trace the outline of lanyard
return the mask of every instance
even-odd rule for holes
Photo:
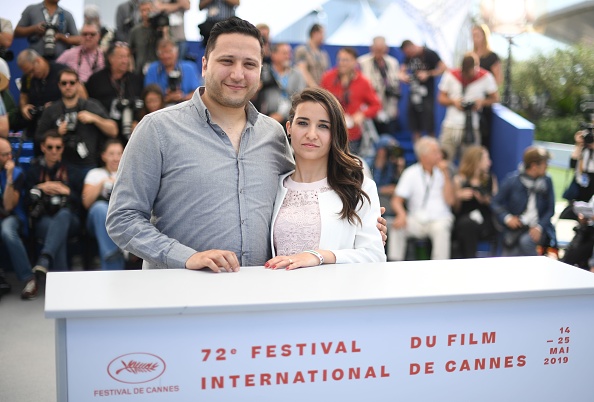
[[[423,182],[425,185],[425,191],[421,208],[425,208],[427,204],[429,196],[430,190],[431,189],[434,177],[434,173],[431,175],[429,180],[427,182],[426,178],[426,174],[427,175],[423,169],[423,176],[422,174]]]

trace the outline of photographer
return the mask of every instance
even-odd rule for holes
[[[154,14],[156,10],[154,7],[152,0],[140,0],[139,7],[141,22],[134,26],[130,32],[129,37],[129,43],[135,65],[134,70],[137,74],[144,75],[152,62],[158,59],[156,52],[156,43],[160,37],[168,37],[168,31],[167,26],[162,24],[167,23],[167,19],[157,18],[150,18],[160,14]]]
[[[585,129],[579,131],[574,135],[575,145],[570,158],[570,168],[575,169],[575,174],[571,184],[563,193],[563,197],[569,201],[588,201],[594,194],[594,134],[590,124],[585,123]],[[575,219],[575,214],[564,214],[564,218],[571,218]]]
[[[32,272],[26,249],[20,236],[26,234],[27,220],[21,196],[24,184],[24,175],[22,170],[16,166],[12,157],[12,151],[10,142],[4,138],[0,138],[0,216],[1,232],[0,243],[6,251],[13,269],[20,281],[25,284],[21,294],[22,299],[30,300],[35,298],[37,294],[37,285]],[[0,271],[0,290],[7,285]]]
[[[82,193],[82,202],[84,207],[88,210],[87,223],[87,229],[96,239],[98,244],[102,270],[123,270],[125,262],[122,252],[111,239],[107,233],[105,224],[106,220],[108,206],[120,161],[123,151],[122,143],[115,139],[110,139],[105,144],[101,156],[104,166],[93,169],[87,173],[84,181],[84,185]]]
[[[594,246],[594,196],[588,202],[578,201],[572,205],[572,212],[577,218],[579,225],[574,228],[575,235],[565,250],[563,257],[561,261],[580,268],[594,272],[594,254],[593,250]]]
[[[198,77],[199,73],[196,64],[192,62],[178,60],[178,51],[175,44],[171,39],[160,39],[157,45],[157,53],[159,60],[151,64],[145,76],[145,86],[152,84],[156,84],[160,86],[166,98],[164,98],[166,105],[173,105],[192,98],[194,92],[200,84]]]
[[[44,110],[39,122],[36,135],[36,141],[40,142],[46,132],[51,129],[57,129],[58,134],[63,137],[65,146],[64,155],[64,160],[86,172],[91,169],[98,166],[99,150],[102,142],[108,137],[116,137],[118,133],[118,128],[116,123],[108,117],[107,113],[98,101],[91,99],[81,99],[78,94],[78,88],[80,84],[77,73],[70,68],[62,70],[59,74],[59,85],[62,97]]]
[[[393,134],[397,131],[398,101],[400,97],[399,68],[398,60],[388,54],[389,48],[384,37],[379,36],[374,38],[370,49],[370,53],[359,57],[358,62],[360,66],[362,74],[368,78],[376,92],[382,103],[382,109],[373,121],[379,134]]]
[[[129,35],[132,28],[141,22],[139,7],[139,0],[128,0],[118,5],[115,18],[116,20],[116,25],[115,40],[118,41],[129,42]]]
[[[114,121],[118,124],[119,138],[123,143],[127,142],[133,126],[138,119],[135,113],[139,105],[137,101],[141,96],[143,87],[142,76],[128,70],[131,55],[128,45],[122,42],[114,42],[107,51],[107,64],[106,68],[92,75],[87,82],[86,87],[89,93],[89,97],[98,100]]]
[[[439,85],[439,94],[438,99],[439,103],[447,107],[446,113],[442,125],[442,130],[440,139],[443,149],[451,161],[457,160],[462,154],[465,148],[471,145],[480,145],[479,116],[477,112],[481,110],[483,106],[489,106],[499,100],[498,89],[493,75],[487,71],[479,67],[479,58],[475,53],[469,52],[463,58],[461,68],[447,71]]]
[[[45,0],[41,3],[28,6],[23,12],[21,18],[14,31],[15,37],[27,37],[30,48],[35,50],[49,60],[53,60],[60,56],[63,52],[71,46],[80,44],[81,39],[78,33],[72,14],[58,6],[59,0]]]
[[[180,59],[183,60],[186,58],[187,50],[187,43],[185,34],[184,13],[190,9],[190,0],[156,0],[155,5],[158,11],[167,16],[171,39],[176,43],[178,50]]]
[[[25,133],[28,138],[33,138],[37,127],[38,120],[45,107],[57,100],[61,97],[58,83],[59,79],[58,76],[59,72],[68,66],[48,61],[42,57],[34,49],[25,49],[17,56],[17,63],[23,74],[21,81],[21,89],[19,101],[20,113],[24,119]],[[81,86],[79,94],[82,97],[86,97],[86,91]]]
[[[77,233],[80,226],[78,214],[80,207],[82,176],[79,170],[61,161],[64,145],[63,137],[53,128],[45,133],[41,142],[41,149],[43,156],[33,162],[26,174],[25,189],[25,202],[28,207],[35,238],[42,241],[43,245],[37,262],[33,269],[36,275],[41,280],[49,270],[67,270],[67,243],[68,237]]]

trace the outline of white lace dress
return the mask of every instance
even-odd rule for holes
[[[288,190],[278,214],[274,227],[274,245],[277,255],[289,255],[308,250],[319,248],[321,228],[320,212],[318,194],[328,191],[332,191],[325,178],[319,181],[311,183],[299,183],[292,180],[290,176],[285,179],[283,186]]]

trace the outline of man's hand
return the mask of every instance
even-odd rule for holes
[[[534,226],[536,227],[531,227],[529,230],[529,234],[531,238],[534,242],[538,244],[539,243],[541,239],[542,231],[540,227],[538,226]]]
[[[183,91],[179,90],[173,91],[167,90],[166,94],[164,98],[165,103],[179,102],[183,101],[184,97]]]
[[[380,232],[382,237],[383,244],[385,245],[387,240],[387,223],[386,219],[381,216],[379,216],[377,220],[377,222],[378,222],[376,226]],[[385,207],[380,207],[380,212],[382,216],[386,211]]]
[[[509,220],[506,223],[506,224],[509,228],[513,230],[520,229],[523,225],[523,224],[517,216],[511,216]]]
[[[421,70],[416,72],[416,75],[420,82],[425,82],[431,75],[430,71],[425,70]]]
[[[208,250],[203,252],[198,252],[192,255],[186,262],[186,269],[197,270],[205,268],[209,268],[214,272],[220,272],[224,270],[228,272],[237,272],[240,268],[239,262],[235,253],[227,250]]]
[[[58,130],[57,128],[58,134],[59,134],[63,136],[67,133],[67,123],[66,121],[62,121],[58,126]]]
[[[397,214],[393,222],[393,227],[397,229],[405,228],[407,223],[406,214]]]
[[[95,114],[85,110],[78,112],[77,115],[78,121],[82,122],[84,124],[95,124],[98,116]]]
[[[70,188],[63,183],[58,181],[46,181],[48,182],[39,183],[36,187],[43,191],[46,195],[70,195]]]
[[[31,104],[25,104],[21,109],[21,113],[25,119],[30,120],[32,120],[32,115],[31,117],[30,110],[35,106]]]
[[[9,179],[13,179],[13,173],[15,165],[14,160],[13,162],[12,157],[10,157],[5,164],[4,167],[7,173],[6,174],[7,180]]]

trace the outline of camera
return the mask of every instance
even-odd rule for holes
[[[101,196],[107,201],[109,201],[110,198],[112,193],[113,187],[113,182],[109,181],[105,181],[101,192]]]
[[[57,26],[52,24],[44,23],[45,32],[43,37],[44,47],[44,57],[49,58],[54,58],[56,55],[56,39],[55,37],[59,30]]]
[[[43,112],[45,108],[42,104],[41,106],[34,106],[28,110],[33,120],[39,117],[40,117]]]
[[[473,106],[474,108],[475,102],[473,101],[464,101],[460,103],[464,111],[472,111]]]
[[[40,218],[41,216],[46,215],[52,216],[67,204],[67,196],[63,195],[48,195],[38,188],[33,188],[29,191],[29,195],[31,202],[29,216],[34,219]]]
[[[386,85],[384,92],[386,97],[391,98],[400,98],[401,95],[400,90],[399,88],[395,88],[389,85],[387,87]]]
[[[1,58],[8,62],[12,61],[14,58],[14,54],[12,50],[8,50],[7,48],[3,47],[0,46],[0,58]]]
[[[159,13],[154,13],[149,16],[149,19],[151,27],[156,30],[161,28],[166,27],[169,25],[169,19],[168,15],[164,12],[157,12]]]
[[[134,113],[142,109],[144,105],[142,99],[135,98],[131,100],[124,98],[118,99],[115,105],[117,109],[121,112],[121,116],[122,134],[128,140],[132,131],[132,123],[134,119]]]
[[[173,92],[178,90],[179,88],[180,90],[181,80],[181,72],[176,69],[171,71],[168,74],[168,89]]]
[[[589,145],[594,143],[594,124],[590,123],[581,123],[580,126],[582,133],[581,135],[584,145]]]

